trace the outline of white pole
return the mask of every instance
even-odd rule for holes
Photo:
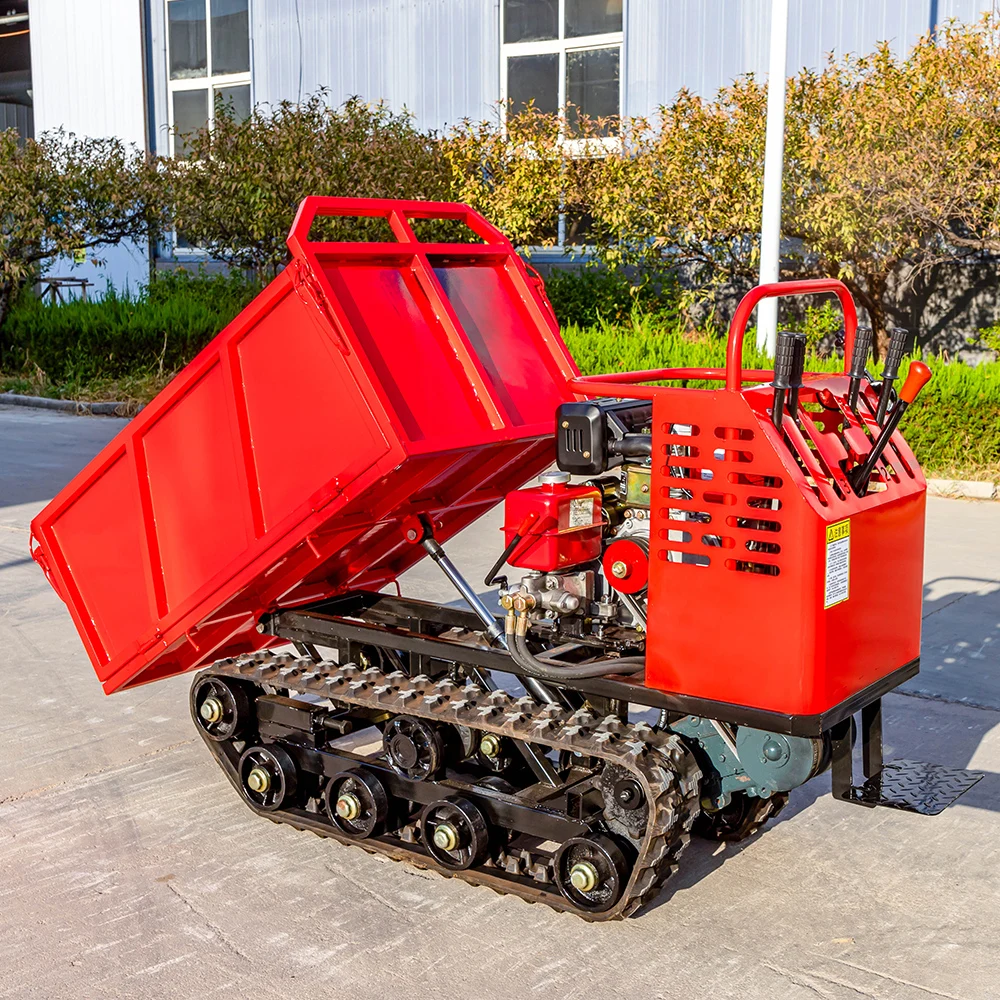
[[[771,0],[771,28],[762,214],[759,284],[772,283],[779,280],[781,211],[786,79],[786,57],[788,14],[788,0]],[[757,308],[757,345],[773,357],[775,352],[777,327],[778,299],[770,298],[762,301]]]

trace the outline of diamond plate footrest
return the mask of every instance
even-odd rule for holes
[[[856,801],[864,804],[890,807],[926,815],[937,815],[983,778],[984,773],[905,759],[887,761],[878,775],[865,781],[863,786],[852,788]]]

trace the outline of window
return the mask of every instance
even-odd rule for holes
[[[552,112],[569,105],[568,129],[571,136],[575,131],[574,118],[577,114],[612,120],[603,130],[606,135],[615,132],[621,105],[621,57],[623,34],[623,0],[503,0],[502,35],[503,97],[514,114],[533,100],[535,107],[544,112]]]
[[[184,157],[188,151],[184,135],[213,124],[217,98],[229,105],[237,119],[248,117],[251,108],[249,23],[248,0],[166,0],[168,53],[168,109],[171,151],[175,156]]]

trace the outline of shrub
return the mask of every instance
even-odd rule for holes
[[[6,373],[43,371],[49,381],[81,383],[96,379],[110,379],[143,373],[169,374],[186,363],[247,304],[260,287],[237,274],[228,277],[197,275],[179,271],[161,275],[136,297],[109,289],[101,299],[45,305],[33,296],[21,296],[0,335],[0,366]]]
[[[132,239],[144,241],[157,237],[164,219],[165,203],[161,175],[142,153],[114,139],[79,138],[61,131],[48,132],[39,139],[21,142],[15,129],[0,132],[0,325],[19,290],[36,277],[41,268],[73,250],[92,248]]]
[[[648,282],[633,282],[621,270],[589,267],[576,269],[552,268],[545,280],[545,288],[561,325],[591,326],[602,320],[614,323],[626,323],[636,308],[644,313],[668,316],[678,309],[678,294],[674,282],[665,282],[658,285]]]
[[[191,242],[207,250],[213,257],[255,272],[261,279],[272,276],[289,259],[285,241],[301,199],[308,195],[447,200],[448,173],[433,134],[418,131],[408,112],[394,113],[384,103],[370,104],[353,97],[337,109],[326,104],[327,93],[321,91],[300,104],[285,101],[272,108],[258,106],[246,120],[236,121],[230,106],[219,101],[213,130],[203,129],[185,139],[191,159],[166,163],[173,187],[175,227]],[[330,219],[318,221],[313,239],[384,239],[384,220]]]
[[[974,367],[932,356],[922,358],[933,370],[933,377],[904,419],[903,432],[926,472],[963,470],[972,477],[985,469],[989,475],[1000,471],[1000,362],[984,363]],[[681,324],[659,325],[648,317],[638,316],[622,328],[605,322],[589,329],[573,325],[565,328],[562,335],[584,374],[669,367],[723,367],[725,363],[725,339],[711,336],[686,334]],[[843,359],[838,357],[824,358],[811,353],[807,360],[808,371],[843,371]],[[744,366],[769,368],[769,361],[757,352],[752,331],[747,330]],[[693,382],[692,386],[707,387],[715,383]]]

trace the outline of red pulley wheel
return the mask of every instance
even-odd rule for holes
[[[606,548],[602,558],[602,566],[607,579],[612,588],[626,594],[636,594],[646,589],[648,581],[648,544],[641,538],[622,538],[611,542]]]

